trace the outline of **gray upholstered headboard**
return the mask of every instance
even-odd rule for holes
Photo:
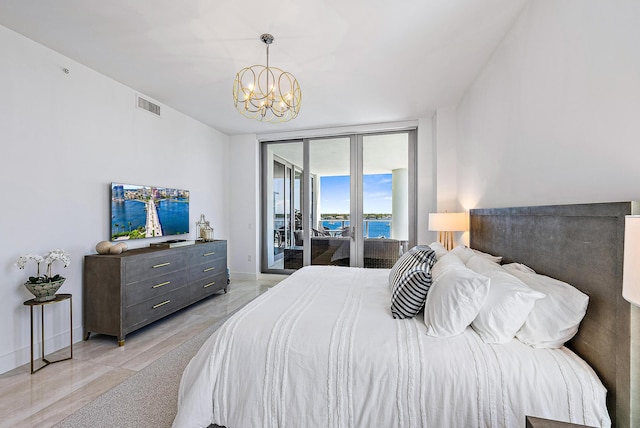
[[[470,247],[504,257],[504,263],[519,262],[528,265],[537,272],[569,283],[590,296],[587,313],[576,336],[568,345],[572,349],[593,367],[608,390],[607,404],[614,427],[640,426],[640,327],[640,310],[622,299],[622,281],[624,226],[624,216],[640,213],[640,203],[634,202],[607,203],[470,210]]]

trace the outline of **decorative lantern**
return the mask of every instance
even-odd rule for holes
[[[196,228],[197,240],[208,242],[207,241],[214,241],[214,229],[210,226],[210,222],[206,220],[204,214],[201,214],[199,221],[196,222]]]

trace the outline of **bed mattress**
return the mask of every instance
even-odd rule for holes
[[[309,266],[298,271],[236,313],[210,337],[186,368],[180,385],[178,413],[174,422],[174,427],[205,427],[212,423],[230,428],[239,427],[523,427],[527,415],[595,426],[611,426],[605,401],[606,391],[592,369],[569,349],[534,349],[516,340],[502,345],[485,344],[470,327],[454,338],[427,337],[422,315],[406,320],[392,319],[390,308],[389,270],[317,266]]]

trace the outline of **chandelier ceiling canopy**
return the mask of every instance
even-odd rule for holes
[[[290,73],[269,65],[269,47],[275,38],[270,34],[262,34],[260,39],[266,46],[266,66],[256,65],[244,68],[237,73],[233,87],[234,104],[238,111],[246,117],[266,122],[285,122],[297,117],[300,109],[301,99],[301,92],[299,84],[295,77]]]

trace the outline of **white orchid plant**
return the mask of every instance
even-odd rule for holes
[[[19,257],[15,264],[19,269],[24,269],[29,260],[35,261],[37,265],[37,275],[29,277],[28,282],[35,284],[57,281],[64,279],[63,277],[58,274],[52,276],[52,266],[55,261],[61,261],[66,269],[70,264],[70,254],[64,250],[58,249],[53,249],[45,257],[35,254],[27,254]],[[40,265],[42,262],[46,263],[46,272],[41,276],[40,269]]]

